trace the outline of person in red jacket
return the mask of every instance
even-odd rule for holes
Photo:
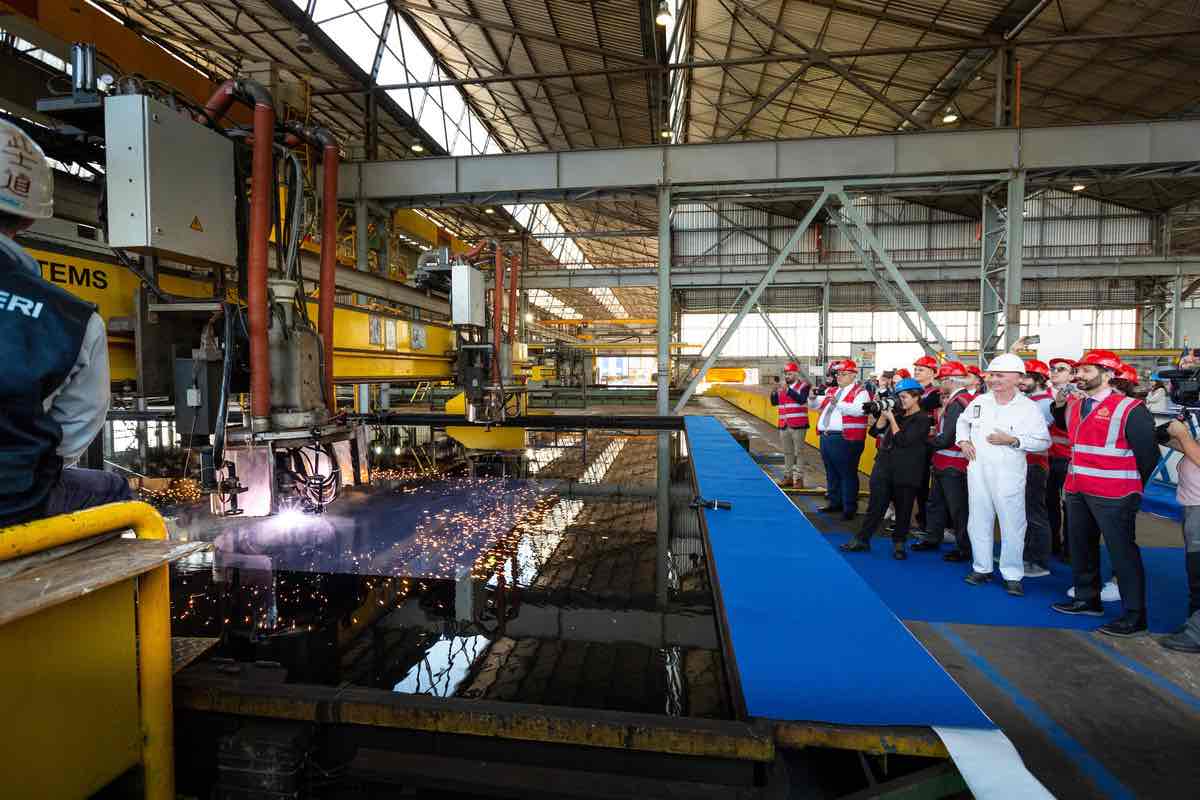
[[[1049,561],[1051,553],[1051,535],[1046,500],[1046,488],[1050,468],[1049,451],[1026,454],[1027,468],[1025,501],[1027,526],[1024,556],[1025,564],[1025,578],[1043,577],[1049,575]],[[1046,420],[1048,429],[1053,427],[1053,416],[1051,410],[1053,396],[1046,386],[1051,374],[1048,364],[1036,359],[1024,361],[1026,372],[1020,383],[1021,391],[1038,405]]]
[[[817,426],[820,439],[820,450],[826,471],[827,505],[820,510],[826,513],[840,513],[845,520],[852,520],[856,515],[859,486],[859,463],[865,444],[868,423],[864,405],[870,398],[869,392],[858,380],[858,366],[851,358],[833,361],[829,369],[836,375],[837,386],[826,389],[819,407]]]
[[[779,385],[771,392],[770,400],[778,409],[778,424],[785,461],[784,478],[779,482],[795,488],[804,488],[800,454],[809,425],[808,403],[811,385],[801,377],[799,366],[792,361],[785,366],[783,385]]]
[[[1050,429],[1052,443],[1049,452],[1049,469],[1046,487],[1047,516],[1050,528],[1052,553],[1069,561],[1063,498],[1063,491],[1070,459],[1070,445],[1066,429],[1052,423]],[[1065,402],[1066,396],[1077,391],[1073,379],[1076,363],[1073,359],[1054,358],[1049,361],[1050,370],[1049,389],[1056,400],[1060,398]]]
[[[1124,612],[1121,617],[1100,627],[1099,632],[1112,636],[1125,637],[1143,635],[1147,631],[1144,568],[1136,540],[1135,523],[1145,483],[1149,480],[1160,458],[1153,417],[1141,402],[1114,391],[1109,383],[1122,364],[1114,353],[1106,350],[1091,350],[1078,363],[1076,383],[1083,393],[1055,403],[1053,409],[1056,425],[1067,430],[1072,453],[1066,483],[1071,562],[1074,586],[1074,600],[1052,604],[1054,610],[1064,614],[1102,616],[1099,542],[1102,535],[1119,582]]]
[[[938,375],[943,402],[931,444],[933,450],[931,462],[933,483],[929,503],[928,529],[926,536],[912,546],[913,551],[938,550],[944,539],[944,532],[948,527],[954,531],[956,547],[944,556],[945,560],[955,562],[970,561],[972,551],[967,529],[968,507],[967,470],[968,460],[956,443],[956,430],[958,418],[974,397],[968,386],[970,373],[961,361],[947,361],[941,365]]]

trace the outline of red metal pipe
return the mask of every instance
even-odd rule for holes
[[[511,258],[511,269],[509,291],[509,321],[508,336],[510,343],[515,343],[517,338],[517,319],[518,315],[517,304],[517,293],[520,270],[520,261],[519,256],[513,254]]]
[[[503,287],[504,265],[503,250],[499,242],[495,242],[495,278],[493,328],[493,345],[492,376],[495,383],[500,384],[501,337],[502,333],[502,311],[504,292]]]
[[[268,242],[272,223],[271,218],[273,183],[273,147],[275,120],[273,101],[266,89],[255,82],[230,80],[223,83],[205,105],[205,113],[214,125],[236,99],[253,106],[253,134],[250,217],[247,265],[247,311],[249,320],[252,424],[270,417],[270,357],[267,332],[268,316],[267,302]]]
[[[336,270],[338,169],[339,163],[339,154],[336,142],[326,141],[323,150],[323,176],[322,231],[320,270],[318,323],[324,351],[324,380],[326,388],[327,406],[331,412],[336,412],[336,398],[333,379],[333,358],[334,348],[333,335]]]

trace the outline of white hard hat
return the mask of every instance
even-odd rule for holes
[[[986,371],[991,372],[1008,372],[1025,374],[1026,370],[1024,361],[1018,355],[1010,353],[1003,353],[992,360],[988,365]]]
[[[53,216],[53,180],[52,171],[40,146],[22,129],[8,122],[0,121],[0,212],[30,219],[45,219]]]

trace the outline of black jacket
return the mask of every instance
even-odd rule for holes
[[[931,447],[934,451],[948,448],[956,444],[956,427],[958,419],[965,408],[965,404],[955,398],[942,411],[944,421],[941,435],[935,435],[931,441]]]
[[[884,426],[881,433],[878,423],[870,429],[872,434],[877,437],[877,453],[873,471],[886,470],[894,485],[915,487],[920,485],[922,477],[927,475],[928,447],[928,434],[932,424],[930,416],[921,410],[914,414],[897,417],[899,432],[893,435],[887,423],[880,421]]]
[[[1153,416],[1145,405],[1139,405],[1130,411],[1125,423],[1125,436],[1137,462],[1139,473],[1144,486],[1150,479],[1161,458],[1161,452],[1155,436],[1155,424]],[[1067,429],[1067,406],[1052,405],[1051,409],[1055,424],[1065,430]]]

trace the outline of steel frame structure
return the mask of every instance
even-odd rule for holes
[[[1001,207],[990,192],[983,195],[983,222],[981,227],[980,312],[980,366],[984,364],[998,353],[1010,349],[1019,337],[1024,241],[1025,172],[1017,170],[1006,183],[1006,205]]]

